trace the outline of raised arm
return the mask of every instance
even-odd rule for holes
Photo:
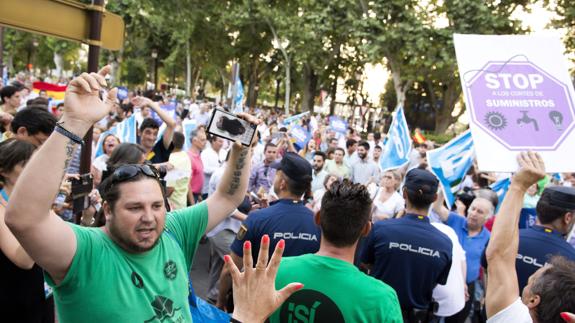
[[[231,152],[224,173],[215,193],[207,198],[209,217],[206,232],[210,231],[218,224],[229,216],[243,201],[247,190],[250,171],[252,149],[241,145],[238,141],[232,145]],[[237,115],[254,124],[260,124],[259,120],[247,114],[239,114]],[[253,141],[257,140],[255,135]]]
[[[446,222],[448,219],[449,215],[449,211],[445,205],[444,203],[445,199],[444,197],[443,190],[439,189],[438,193],[438,197],[432,205],[433,210],[440,218],[442,222]]]
[[[515,266],[519,242],[518,224],[524,196],[529,187],[545,176],[544,162],[538,154],[530,152],[520,154],[518,158],[520,169],[512,179],[509,189],[500,208],[491,234],[491,238],[486,251],[488,266],[486,301],[487,318],[490,318],[514,302],[520,294]]]
[[[57,194],[66,169],[78,144],[55,130],[46,141],[33,156],[18,179],[6,210],[5,219],[6,223],[17,239],[31,258],[48,272],[56,283],[60,282],[66,274],[76,251],[76,238],[70,226],[50,211],[54,198]],[[83,137],[90,127],[97,121],[107,115],[111,108],[117,92],[116,88],[110,91],[104,103],[99,97],[99,90],[107,85],[104,77],[109,71],[108,65],[98,73],[85,73],[71,81],[66,91],[63,117],[59,123],[63,128],[79,137]]]
[[[176,126],[176,122],[171,117],[168,113],[161,108],[158,102],[155,102],[148,98],[142,97],[136,97],[132,99],[132,103],[136,106],[143,107],[148,106],[155,111],[162,121],[166,124],[166,128],[163,134],[162,138],[164,146],[167,150],[172,142],[174,130]]]

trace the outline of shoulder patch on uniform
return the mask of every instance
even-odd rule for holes
[[[248,230],[248,228],[245,224],[241,224],[240,228],[237,234],[237,239],[239,240],[243,240]]]

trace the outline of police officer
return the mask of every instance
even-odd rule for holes
[[[393,287],[397,292],[405,322],[431,322],[434,318],[435,304],[432,300],[432,290],[438,284],[444,285],[447,281],[452,259],[452,243],[450,239],[432,225],[427,215],[430,206],[437,198],[438,181],[432,173],[421,169],[413,169],[407,173],[403,190],[403,196],[406,201],[406,214],[403,218],[381,221],[374,224],[362,253],[362,261],[370,270],[370,274]]]
[[[575,222],[575,188],[571,187],[556,186],[549,187],[544,190],[536,207],[537,215],[537,223],[532,228],[519,230],[519,250],[516,262],[516,267],[520,292],[527,284],[528,278],[547,262],[553,255],[560,255],[565,257],[570,260],[575,261],[575,250],[564,238],[571,230]]]
[[[314,221],[314,216],[311,210],[304,206],[302,199],[303,194],[310,189],[312,178],[312,168],[310,163],[305,159],[297,154],[289,152],[278,162],[272,163],[270,167],[277,169],[273,184],[274,191],[280,199],[271,203],[270,207],[250,212],[249,216],[239,229],[237,236],[231,246],[231,258],[240,269],[243,264],[243,249],[244,241],[250,240],[254,264],[257,260],[261,239],[266,234],[270,240],[270,258],[276,245],[281,239],[285,240],[284,256],[296,256],[319,251],[320,230]],[[231,285],[228,274],[225,270],[221,275],[220,298],[217,306],[224,307],[224,298]]]

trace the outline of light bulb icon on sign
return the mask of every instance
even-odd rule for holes
[[[555,126],[558,131],[562,131],[563,129],[562,122],[563,124],[563,116],[560,112],[556,111],[552,111],[549,113],[549,117],[552,122]]]

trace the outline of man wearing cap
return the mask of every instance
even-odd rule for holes
[[[270,258],[276,245],[281,239],[285,240],[284,256],[295,256],[317,252],[320,245],[320,228],[315,224],[312,211],[303,205],[302,196],[310,187],[312,179],[312,168],[309,162],[297,154],[288,152],[281,161],[273,163],[269,166],[277,170],[273,184],[274,191],[280,199],[271,203],[270,207],[251,212],[240,228],[236,238],[231,246],[231,258],[240,269],[243,264],[243,245],[246,240],[251,242],[253,259],[257,261],[260,242],[264,235],[268,235],[270,240]],[[223,306],[227,292],[231,286],[231,282],[228,273],[224,270],[220,279],[220,298],[217,305]]]
[[[397,292],[405,322],[427,322],[433,318],[436,305],[432,300],[432,290],[438,284],[444,285],[447,281],[452,261],[452,244],[451,240],[431,224],[427,215],[430,206],[437,198],[438,179],[431,173],[421,169],[413,169],[407,173],[403,190],[403,196],[406,201],[406,214],[403,218],[377,222],[368,237],[360,259],[370,270],[370,274],[393,287]]]
[[[552,256],[560,255],[570,260],[575,261],[575,250],[564,238],[571,230],[575,222],[575,188],[571,187],[556,186],[545,189],[536,207],[537,215],[537,222],[532,228],[519,230],[519,250],[516,262],[516,267],[520,291],[528,284],[528,278],[540,268],[544,266]]]

